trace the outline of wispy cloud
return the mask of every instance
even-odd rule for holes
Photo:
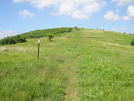
[[[128,16],[124,16],[123,19],[125,20],[129,20],[134,19],[134,6],[133,5],[129,5],[127,9]]]
[[[13,35],[14,31],[10,30],[4,30],[6,31],[1,31],[0,34],[0,38],[5,38],[3,37],[11,36],[12,33]]]
[[[94,13],[100,11],[102,7],[106,5],[106,2],[103,2],[106,0],[14,0],[14,2],[18,2],[20,3],[25,2],[29,2],[32,6],[37,8],[40,9],[44,9],[44,8],[49,6],[50,7],[54,7],[56,11],[57,12],[52,13],[58,15],[63,15],[70,16],[74,18],[81,19],[81,18],[84,19],[82,18],[86,19],[90,18],[93,14]]]
[[[112,28],[113,31],[117,31],[119,29],[117,28]]]
[[[127,31],[129,29],[122,27],[124,28],[112,28],[113,31]]]
[[[34,17],[34,14],[27,10],[24,10],[17,13],[25,19],[26,18],[30,18]]]
[[[117,2],[117,6],[121,6],[128,5],[134,3],[134,0],[112,0],[112,4],[113,2]]]
[[[123,31],[124,31],[128,30],[125,28],[120,29]]]
[[[114,11],[116,12],[112,11],[107,11],[105,15],[104,16],[103,15],[104,19],[108,20],[115,21],[121,18],[120,17],[119,14],[118,16],[119,10]]]

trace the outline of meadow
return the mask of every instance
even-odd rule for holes
[[[134,61],[133,63],[134,55],[134,46],[131,46],[130,43],[134,37],[134,35],[131,35],[114,32],[100,30],[88,29],[83,29],[77,30],[73,29],[73,31],[54,35],[52,42],[48,41],[47,36],[36,38],[31,38],[27,39],[27,42],[14,44],[10,45],[1,45],[0,48],[0,101],[133,101],[134,97]],[[41,40],[40,47],[40,59],[37,58],[37,42],[39,38]],[[30,36],[34,37],[30,34]]]

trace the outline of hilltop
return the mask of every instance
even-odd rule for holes
[[[28,32],[21,34],[23,36],[27,38],[35,38],[46,37],[49,33],[54,34],[59,34],[67,32],[71,32],[72,30],[72,28],[51,28],[53,29],[48,29],[36,30]]]
[[[19,35],[27,38],[27,42],[14,44],[2,45],[0,47],[0,100],[3,101],[66,101],[121,101],[133,101],[134,97],[133,95],[134,91],[134,72],[133,68],[134,64],[133,60],[134,56],[134,47],[130,43],[134,37],[133,35],[101,30],[77,28],[55,28],[51,29],[37,30],[21,34]],[[41,40],[40,47],[40,57],[38,60],[37,55],[38,44],[37,42],[38,38]],[[47,34],[55,34],[52,42],[48,41]]]

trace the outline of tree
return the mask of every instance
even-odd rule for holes
[[[25,37],[21,37],[20,40],[20,42],[27,42],[26,38]]]
[[[69,27],[68,32],[72,32],[72,28],[70,28]]]
[[[134,46],[134,38],[131,42],[131,45]]]
[[[54,36],[53,34],[48,34],[48,40],[51,41],[53,40],[51,39],[55,37]]]
[[[25,42],[27,41],[25,37],[18,35],[17,36],[13,36],[4,38],[0,40],[0,44],[2,45],[7,44],[14,44],[18,43]]]
[[[74,29],[77,29],[79,27],[75,26]]]

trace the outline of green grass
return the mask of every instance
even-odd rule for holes
[[[134,37],[133,35],[130,35],[112,32],[106,31],[87,29],[81,29],[81,30],[68,33],[62,33],[55,36],[52,42],[48,41],[47,37],[40,38],[41,42],[40,47],[40,57],[38,61],[37,56],[37,38],[32,39],[27,39],[28,42],[12,45],[8,45],[0,46],[0,101],[133,101],[134,97],[134,70],[133,68],[134,64],[133,60],[134,56],[134,47],[130,45],[130,43]]]
[[[71,32],[72,30],[72,28],[66,27],[64,28],[56,28],[48,29],[36,30],[28,32],[21,34],[21,36],[25,36],[27,38],[36,38],[45,37],[49,34],[51,33],[52,34],[58,35],[59,34],[67,32]]]

